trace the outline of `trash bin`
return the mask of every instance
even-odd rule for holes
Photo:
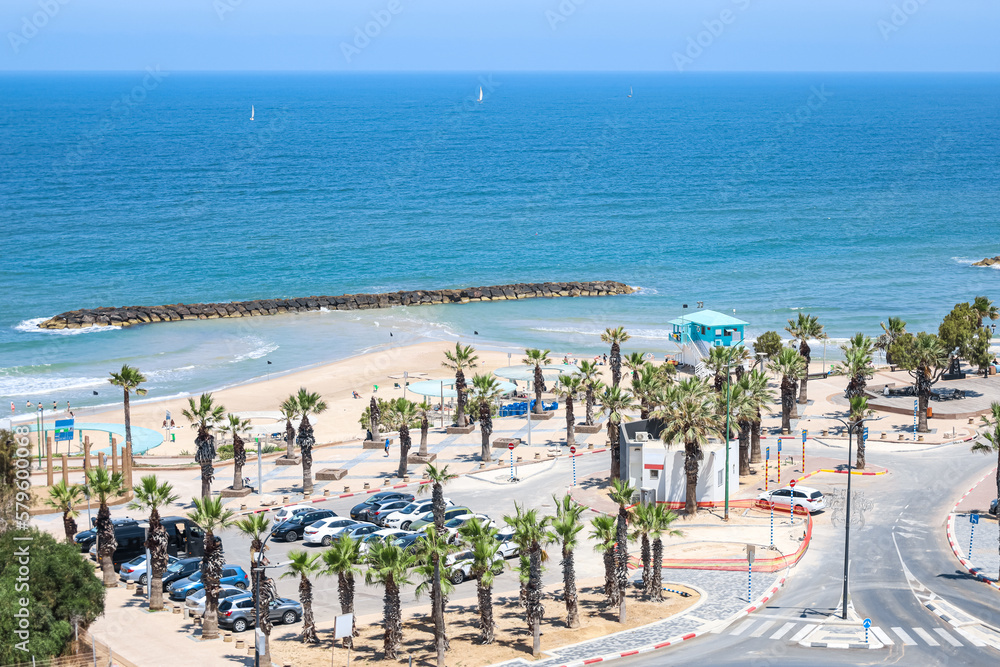
[[[929,419],[933,417],[933,409],[931,406],[927,406],[927,418]]]

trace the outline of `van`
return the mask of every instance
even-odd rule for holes
[[[168,555],[180,558],[193,557],[200,557],[204,555],[204,531],[189,519],[177,516],[161,517],[161,522],[168,535],[167,551]],[[118,546],[112,556],[112,561],[115,571],[119,571],[120,565],[138,556],[145,554],[145,544],[148,522],[144,520],[141,524],[135,523],[115,526],[115,538]]]

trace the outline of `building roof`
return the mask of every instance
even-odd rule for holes
[[[712,310],[696,310],[689,315],[669,321],[672,325],[683,325],[687,323],[693,323],[697,325],[711,327],[718,327],[744,325],[748,323],[731,316]]]

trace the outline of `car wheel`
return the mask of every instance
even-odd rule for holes
[[[247,621],[243,619],[238,619],[233,622],[233,632],[244,632],[247,628]]]
[[[332,540],[330,536],[324,536],[321,541],[322,546],[330,546]]]
[[[405,521],[401,523],[400,528],[403,530],[409,530],[411,523],[410,521]]]
[[[296,613],[292,611],[286,611],[282,616],[282,622],[285,624],[292,624],[297,622],[298,618]]]
[[[142,574],[139,579],[139,583],[143,586],[147,585],[148,578],[146,574]]]
[[[297,535],[295,531],[290,531],[286,534],[285,541],[290,543],[295,542],[298,536]]]
[[[239,582],[235,584],[236,587],[242,590],[246,590],[248,585],[244,582]]]
[[[465,577],[463,571],[459,569],[455,569],[450,576],[451,582],[456,585],[463,583]]]

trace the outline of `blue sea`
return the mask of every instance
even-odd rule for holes
[[[93,404],[114,400],[106,373],[128,362],[147,372],[151,399],[226,386],[395,344],[459,338],[502,349],[534,346],[578,354],[601,352],[600,331],[623,324],[634,336],[626,348],[661,353],[673,351],[667,322],[698,302],[748,321],[750,335],[781,328],[801,311],[817,315],[835,340],[862,331],[875,335],[888,315],[904,317],[910,330],[933,329],[953,304],[983,294],[1000,301],[1000,271],[969,267],[972,261],[1000,253],[1000,77],[994,75],[724,74],[197,74],[154,70],[129,74],[0,74],[0,298],[0,399],[22,407],[27,399]],[[34,325],[53,314],[82,307],[217,301],[482,285],[523,281],[613,279],[643,288],[637,295],[613,298],[541,300],[188,322],[130,328],[46,332]]]

